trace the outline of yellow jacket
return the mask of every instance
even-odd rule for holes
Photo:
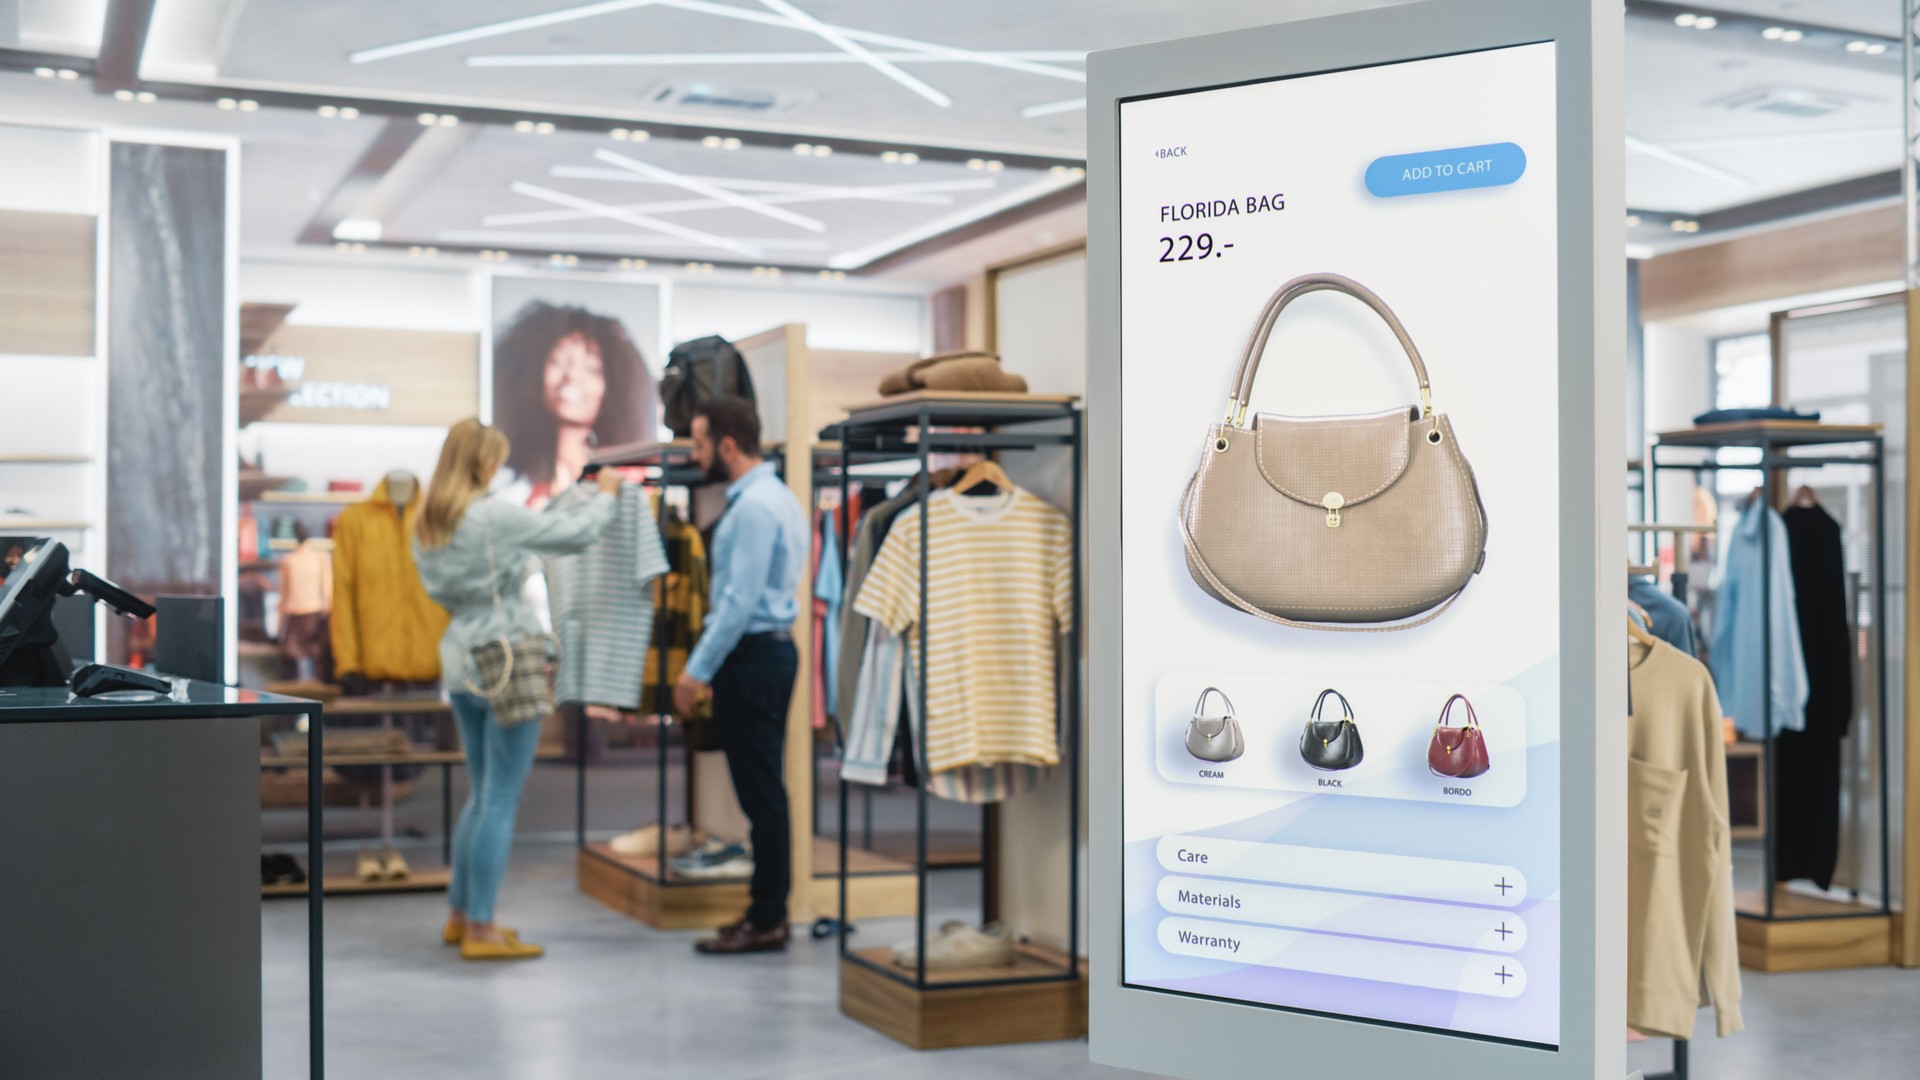
[[[1742,1029],[1741,992],[1734,915],[1726,761],[1719,703],[1705,666],[1663,641],[1650,648],[1631,645],[1628,796],[1628,1025],[1646,1034],[1690,1039],[1697,1009],[1709,1003],[1716,1008],[1718,1034],[1723,1037]]]
[[[333,555],[334,605],[330,622],[336,675],[359,674],[371,680],[430,681],[440,678],[439,645],[450,616],[428,596],[413,559],[411,539],[423,498],[417,497],[403,510],[394,504],[384,479],[367,500],[345,508],[335,522]]]

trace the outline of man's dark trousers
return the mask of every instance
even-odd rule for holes
[[[712,683],[713,725],[726,758],[738,802],[749,822],[754,861],[747,918],[755,929],[770,929],[785,922],[792,875],[790,809],[784,782],[784,754],[789,707],[798,668],[798,653],[789,635],[781,631],[744,635],[717,672]]]

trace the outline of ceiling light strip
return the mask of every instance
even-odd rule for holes
[[[604,0],[596,3],[492,23],[349,53],[348,60],[352,63],[361,64],[532,29],[632,10],[657,4],[660,0]]]
[[[933,238],[1083,183],[1081,177],[1047,176],[1035,183],[978,204],[956,214],[926,222],[898,235],[869,246],[840,254],[827,261],[830,268],[844,270],[858,270],[877,260],[925,240]]]
[[[689,228],[673,222],[621,210],[615,207],[516,180],[509,187],[514,192],[575,209],[592,211],[601,216],[642,228],[732,251],[750,258],[758,258],[764,253],[754,245]]]
[[[1735,187],[1745,188],[1752,186],[1752,181],[1748,178],[1717,167],[1698,159],[1650,142],[1628,135],[1624,137],[1627,152],[1641,154]]]
[[[813,51],[805,52],[726,53],[722,52],[629,53],[471,54],[464,59],[466,66],[480,68],[530,68],[618,66],[839,65],[865,63],[864,59],[842,51]],[[894,63],[978,63],[976,56],[933,53],[920,50],[871,51],[871,56]],[[976,55],[1008,60],[1079,62],[1085,59],[1086,52],[1071,50],[986,51]]]
[[[759,0],[764,6],[787,17],[828,43],[860,60],[880,73],[934,104],[944,108],[953,106],[952,98],[890,62],[874,54],[839,30],[811,16],[785,0]]]
[[[594,156],[597,160],[643,175],[650,176],[661,181],[760,215],[788,223],[812,232],[824,232],[826,227],[824,223],[816,219],[778,208],[756,199],[689,177],[602,148],[595,151]]]
[[[488,246],[535,247],[612,247],[629,251],[640,245],[662,249],[704,248],[711,246],[705,242],[668,237],[637,237],[625,234],[483,229],[452,229],[435,232],[435,239],[448,243],[475,243]],[[803,252],[831,250],[832,242],[822,239],[749,238],[739,241],[769,251],[788,251]]]
[[[1020,111],[1021,117],[1030,119],[1072,111],[1085,110],[1087,103],[1087,99],[1082,97],[1024,107]]]

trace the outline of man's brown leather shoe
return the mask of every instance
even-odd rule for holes
[[[742,923],[721,928],[717,936],[696,942],[696,951],[703,954],[718,955],[784,951],[791,935],[786,921],[765,930],[753,928],[750,923]]]

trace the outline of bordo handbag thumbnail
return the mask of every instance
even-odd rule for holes
[[[1194,708],[1185,739],[1186,748],[1191,755],[1200,760],[1218,763],[1230,762],[1242,756],[1245,746],[1242,730],[1235,716],[1232,703],[1223,692],[1213,687],[1206,687]],[[1206,717],[1204,710],[1208,697],[1217,695],[1225,707],[1224,715],[1217,717]]]
[[[1454,694],[1445,703],[1430,742],[1428,753],[1428,768],[1435,775],[1463,779],[1476,777],[1490,771],[1490,756],[1472,704],[1462,694]],[[1450,713],[1456,702],[1465,706],[1466,718],[1462,726],[1456,728],[1450,725]]]
[[[1307,629],[1384,631],[1418,626],[1442,614],[1484,564],[1487,524],[1476,481],[1446,415],[1434,412],[1427,368],[1407,331],[1386,304],[1365,286],[1337,274],[1319,273],[1293,278],[1270,297],[1254,327],[1234,374],[1225,419],[1209,429],[1202,460],[1183,497],[1179,518],[1188,568],[1197,585],[1223,604],[1263,620]],[[1245,423],[1255,376],[1271,330],[1285,308],[1301,296],[1326,289],[1366,303],[1393,330],[1417,377],[1421,404],[1370,415],[1338,417],[1289,417],[1262,413]],[[1352,361],[1340,357],[1315,357],[1315,366],[1338,369]]]
[[[1334,689],[1323,690],[1316,701],[1299,743],[1301,756],[1313,768],[1324,771],[1344,771],[1358,766],[1364,758],[1364,748],[1352,709],[1344,696]],[[1343,714],[1338,720],[1321,720],[1323,706],[1329,696],[1338,699]]]

